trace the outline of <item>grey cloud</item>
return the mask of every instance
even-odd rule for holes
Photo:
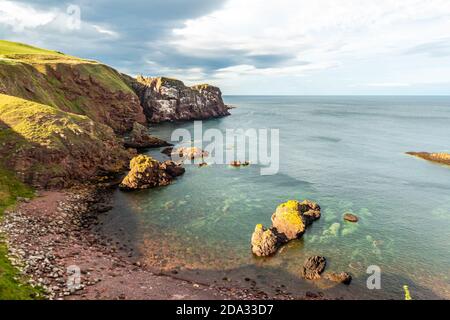
[[[13,40],[26,42],[61,51],[74,55],[98,60],[124,71],[135,74],[152,74],[159,73],[157,69],[177,69],[200,68],[207,74],[213,74],[215,70],[236,65],[246,64],[261,68],[273,67],[285,64],[294,59],[294,55],[282,54],[267,54],[255,55],[243,50],[224,50],[212,56],[200,56],[181,52],[166,41],[171,35],[172,29],[182,27],[187,19],[194,19],[219,9],[223,6],[226,1],[220,0],[162,0],[144,1],[73,0],[66,3],[54,0],[18,0],[37,9],[44,10],[58,10],[64,12],[69,4],[74,4],[80,6],[83,24],[81,30],[61,31],[55,22],[36,28],[14,33],[9,29],[0,27],[0,37]],[[95,24],[118,33],[118,38],[102,34],[91,27]],[[155,65],[150,65],[146,61],[154,61]]]

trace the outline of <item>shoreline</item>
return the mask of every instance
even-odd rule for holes
[[[286,299],[293,300],[291,296],[275,297],[261,291],[246,288],[217,286],[185,279],[160,272],[152,266],[146,265],[135,258],[132,248],[128,248],[93,231],[93,227],[98,224],[97,216],[110,210],[111,190],[89,185],[66,190],[56,191],[42,191],[32,200],[22,199],[13,210],[7,210],[0,224],[0,232],[5,235],[9,253],[8,257],[11,262],[29,281],[30,285],[43,287],[48,299],[90,300],[95,299],[134,299],[138,300],[157,299],[184,300],[182,299],[215,300],[242,299],[247,300]],[[78,290],[69,290],[67,286],[68,266],[79,266],[81,273],[81,284]],[[319,295],[308,293],[302,299],[321,299]]]

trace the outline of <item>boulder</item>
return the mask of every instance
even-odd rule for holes
[[[295,200],[291,200],[278,206],[275,213],[272,216],[272,224],[280,233],[284,233],[289,240],[300,238],[305,231],[306,227],[310,225],[315,220],[319,219],[321,215],[320,211],[320,207],[317,203],[307,200],[300,202]]]
[[[123,190],[131,190],[151,188],[170,184],[174,177],[184,173],[184,169],[180,167],[171,161],[162,163],[146,155],[139,155],[130,160],[130,170],[127,176],[123,180],[119,187]]]
[[[291,200],[278,206],[275,213],[272,216],[272,223],[273,227],[283,234],[290,240],[300,238],[304,233],[306,228],[306,224],[302,215],[300,211],[299,202],[294,200]]]
[[[128,148],[156,148],[160,147],[171,146],[171,144],[163,140],[156,137],[149,135],[148,128],[137,122],[133,123],[133,129],[129,135],[125,137],[124,142],[124,146]]]
[[[254,232],[251,239],[252,251],[256,256],[268,256],[273,255],[277,251],[281,244],[283,244],[286,240],[284,236],[278,233],[276,229],[273,228],[267,229],[261,224],[257,224],[255,228]]]
[[[309,225],[313,222],[321,217],[321,210],[320,206],[316,203],[312,201],[306,200],[305,200],[299,204],[300,209],[301,213],[305,219],[307,225]]]
[[[348,285],[350,284],[352,280],[352,276],[349,273],[345,272],[338,273],[334,272],[331,272],[324,275],[325,280],[326,279],[334,282],[341,283]]]
[[[358,222],[359,218],[355,215],[351,213],[345,213],[343,217],[344,220],[346,221],[355,223]]]
[[[321,278],[321,275],[325,269],[326,265],[326,261],[325,257],[319,256],[313,256],[306,259],[302,268],[301,273],[302,277],[308,280],[317,280]]]
[[[185,172],[185,168],[184,168],[180,165],[170,160],[166,160],[168,161],[164,161],[160,166],[160,168],[166,171],[170,176],[174,178],[184,174]]]

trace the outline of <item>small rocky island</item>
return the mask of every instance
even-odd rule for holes
[[[450,166],[450,154],[448,153],[438,153],[418,152],[407,152],[407,154],[413,156],[429,161]]]

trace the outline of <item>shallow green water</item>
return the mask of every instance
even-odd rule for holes
[[[450,97],[226,97],[226,102],[239,107],[232,110],[232,116],[203,122],[204,128],[280,128],[280,172],[273,176],[261,176],[258,165],[240,169],[222,165],[204,167],[186,166],[186,174],[167,187],[130,193],[115,192],[115,209],[103,217],[104,230],[110,233],[120,227],[126,231],[121,236],[140,248],[141,253],[160,262],[162,267],[179,268],[181,274],[210,282],[250,285],[249,278],[257,282],[256,287],[267,291],[279,288],[294,294],[303,294],[306,290],[321,291],[328,297],[361,298],[404,298],[402,286],[408,284],[413,298],[450,298],[450,168],[433,164],[405,155],[407,151],[450,151]],[[257,222],[270,226],[270,218],[277,205],[290,199],[312,199],[322,206],[322,218],[309,229],[303,239],[291,242],[274,257],[267,259],[257,259],[252,256],[249,245],[251,234]],[[324,282],[313,283],[302,281],[298,276],[300,267],[306,257],[313,254],[323,254],[328,260],[327,270],[352,272],[354,280],[350,286],[331,286]],[[377,264],[382,270],[381,290],[367,290],[366,285],[366,267]],[[192,123],[166,124],[152,128],[153,134],[168,139],[175,128],[192,128]],[[361,218],[357,225],[342,221],[344,212],[353,212]],[[161,160],[165,157],[156,149],[148,153]]]

